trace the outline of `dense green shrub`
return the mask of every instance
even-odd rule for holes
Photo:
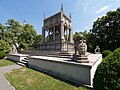
[[[104,58],[110,54],[113,53],[109,50],[104,50],[102,53],[102,57]]]
[[[10,51],[10,47],[9,43],[4,40],[0,40],[0,50],[5,52],[9,52]]]
[[[7,54],[3,51],[0,51],[0,59],[3,59],[6,55]]]
[[[117,49],[111,54],[103,59],[102,63],[99,65],[97,69],[93,80],[93,84],[94,90],[120,90],[120,48]]]

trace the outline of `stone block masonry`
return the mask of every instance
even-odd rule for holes
[[[45,72],[46,72],[50,74],[55,75],[55,76],[63,78],[76,83],[85,85],[91,87],[92,87],[93,80],[96,69],[99,64],[102,60],[102,55],[100,54],[90,54],[89,56],[88,54],[89,63],[79,63],[71,61],[69,60],[71,59],[65,58],[59,58],[53,57],[37,56],[31,56],[29,60],[28,65],[31,69],[32,68]]]

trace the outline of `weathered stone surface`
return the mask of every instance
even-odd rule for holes
[[[72,60],[77,62],[84,63],[88,63],[89,62],[88,59],[86,52],[87,52],[87,47],[86,42],[83,38],[83,35],[81,35],[77,37],[77,40],[75,50],[75,54],[73,54],[73,56]]]
[[[50,74],[55,75],[55,76],[63,78],[73,82],[78,83],[92,87],[92,81],[94,77],[95,72],[98,65],[101,61],[102,59],[102,55],[100,54],[93,54],[87,53],[89,62],[90,63],[86,63],[84,60],[82,63],[71,61],[71,59],[69,58],[61,58],[49,56],[31,56],[29,61],[28,64],[29,67],[32,68],[45,72],[49,73]]]
[[[95,50],[95,54],[100,54],[100,50],[99,46],[96,46]]]
[[[44,18],[44,24],[42,28],[42,40],[40,42],[40,49],[43,50],[50,50],[48,51],[53,50],[65,51],[69,51],[69,49],[70,49],[74,49],[73,40],[72,25],[71,15],[70,17],[69,17],[65,15],[63,9],[61,9],[61,11],[56,14],[51,16],[47,18]],[[46,36],[45,38],[46,34],[48,35],[48,40],[45,40]],[[75,50],[71,50],[73,51]]]

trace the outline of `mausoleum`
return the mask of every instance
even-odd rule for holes
[[[74,51],[73,36],[72,28],[72,24],[71,13],[69,17],[66,15],[65,14],[63,10],[63,4],[61,4],[61,8],[60,12],[57,13],[47,18],[46,18],[44,14],[44,21],[42,29],[42,40],[40,42],[40,50],[50,50],[65,51]]]

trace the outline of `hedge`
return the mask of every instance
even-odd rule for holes
[[[104,58],[110,54],[113,53],[109,50],[104,50],[102,53],[102,57]]]
[[[93,80],[93,84],[94,90],[120,90],[120,48],[117,49],[111,54],[104,58],[100,65],[99,65],[97,69]]]
[[[7,54],[3,51],[0,51],[0,59],[3,59],[6,55]]]

